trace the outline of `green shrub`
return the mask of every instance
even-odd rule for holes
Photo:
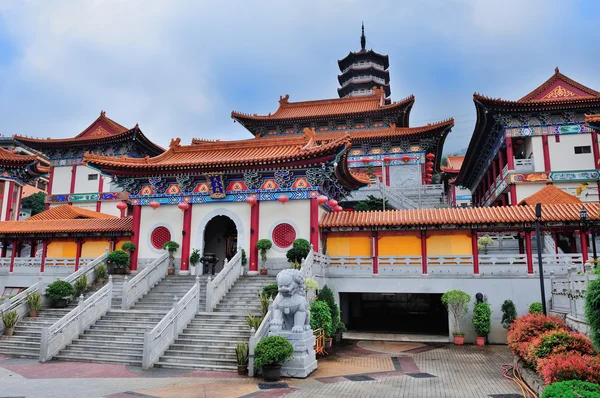
[[[325,301],[317,300],[313,302],[310,308],[310,325],[313,330],[319,329],[319,328],[323,329],[327,337],[333,337],[335,333],[335,328],[333,328],[331,311],[329,307]]]
[[[48,286],[46,292],[47,297],[53,300],[59,300],[72,297],[76,292],[74,287],[69,283],[65,281],[61,280],[57,280]]]
[[[570,380],[568,381],[564,381],[551,384],[547,386],[541,398],[595,398],[600,397],[600,385],[593,383],[577,380]]]
[[[270,302],[270,297],[262,293],[259,295],[260,303],[261,313],[263,317],[266,316],[267,313],[269,308]]]
[[[317,282],[315,280],[308,278],[305,279],[306,286],[306,290],[309,291],[316,290],[314,291],[319,290],[319,286]]]
[[[512,300],[505,300],[501,307],[502,315],[503,313],[501,323],[505,329],[509,329],[511,324],[513,323],[517,316],[516,308]]]
[[[77,295],[78,296],[85,292],[87,290],[88,280],[87,282],[87,277],[86,275],[82,275],[81,277],[77,279],[74,285],[75,290]]]
[[[248,311],[248,316],[246,320],[248,327],[252,329],[257,330],[262,322],[263,318],[263,316],[255,316],[249,312]]]
[[[31,293],[27,292],[27,301],[29,306],[29,310],[32,311],[39,311],[41,307],[41,296],[39,292],[35,292]]]
[[[241,249],[241,262],[242,266],[245,266],[247,263],[247,258],[246,251],[243,249]]]
[[[537,364],[539,359],[543,359],[558,354],[577,352],[586,355],[595,355],[596,353],[590,339],[586,336],[582,334],[568,331],[563,329],[559,329],[546,332],[535,338],[530,341],[527,351],[526,362],[533,366]]]
[[[98,279],[104,279],[106,278],[107,270],[106,266],[103,264],[99,264],[101,265],[98,265],[94,268],[97,280]]]
[[[249,348],[248,343],[244,342],[238,342],[236,348],[236,354],[237,364],[240,365],[246,365],[248,364],[249,356]]]
[[[484,302],[480,302],[475,304],[473,312],[473,320],[472,320],[475,331],[478,337],[483,337],[487,336],[490,332],[491,328],[491,309],[489,304]]]
[[[527,311],[531,314],[540,314],[543,312],[542,303],[540,302],[533,302],[529,307],[529,311]]]
[[[6,312],[2,313],[2,323],[3,321],[5,327],[7,328],[11,328],[15,326],[17,324],[18,320],[18,315],[16,311],[9,311],[11,312]]]
[[[291,357],[293,353],[293,347],[289,341],[283,337],[279,336],[270,336],[261,340],[257,345],[255,349],[255,367],[259,368],[265,366],[270,366],[277,365],[285,361]]]
[[[163,249],[168,251],[171,256],[179,247],[179,244],[176,242],[172,241],[168,241],[163,244]]]
[[[290,263],[298,264],[302,262],[308,255],[310,251],[310,243],[305,239],[296,239],[293,243],[291,247],[286,254],[286,257]]]
[[[130,241],[125,241],[121,246],[121,250],[122,250],[130,254],[136,250],[137,248],[135,244]]]
[[[199,249],[193,249],[189,259],[189,263],[195,266],[196,265],[199,263],[201,258],[200,251]]]
[[[464,335],[460,329],[460,321],[463,316],[467,314],[468,308],[468,304],[471,300],[471,296],[464,292],[459,290],[452,290],[443,294],[441,298],[442,303],[445,305],[448,311],[452,316],[454,327],[453,335]]]
[[[107,257],[107,261],[108,263],[113,265],[117,268],[121,269],[126,268],[129,264],[129,257],[127,253],[121,250],[116,250],[110,253],[109,253]]]
[[[262,295],[263,294],[270,298],[275,299],[278,293],[278,286],[276,282],[275,284],[271,284],[264,287],[262,291]]]
[[[256,248],[260,251],[261,261],[264,268],[264,266],[267,260],[267,251],[272,248],[272,244],[271,240],[267,239],[259,239],[256,244]]]
[[[340,310],[338,306],[335,302],[334,296],[332,291],[326,284],[319,292],[317,296],[318,300],[326,302],[329,307],[332,321],[333,335],[338,331],[345,327],[340,320]]]
[[[586,290],[585,299],[585,315],[590,331],[590,336],[597,350],[600,351],[600,278],[589,282]]]

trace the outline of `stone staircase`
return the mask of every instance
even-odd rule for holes
[[[13,336],[4,336],[0,337],[0,354],[16,357],[25,358],[39,358],[41,331],[43,327],[50,326],[75,308],[78,304],[79,300],[75,298],[68,304],[67,308],[60,309],[54,308],[42,308],[39,312],[37,318],[26,317],[20,320],[15,327],[15,331]],[[122,293],[123,276],[113,276],[113,292]],[[84,299],[88,298],[102,287],[98,285],[92,285],[84,295]],[[113,307],[115,304],[115,299],[113,294]],[[120,307],[120,295],[117,300]]]
[[[113,309],[107,313],[55,357],[59,360],[110,363],[116,363],[140,366],[142,361],[144,332],[151,330],[164,316],[172,307],[175,301],[174,296],[179,300],[195,284],[195,276],[177,276],[167,276],[129,310]],[[201,288],[203,292],[206,285],[205,280],[201,280]],[[205,298],[203,298],[200,305],[204,305]]]
[[[156,367],[230,371],[237,370],[235,348],[238,342],[248,342],[250,335],[250,330],[246,323],[246,319],[249,311],[255,314],[259,312],[260,305],[258,296],[264,286],[275,282],[275,276],[246,276],[240,278],[233,286],[217,306],[216,312],[200,312],[188,325],[155,365]]]

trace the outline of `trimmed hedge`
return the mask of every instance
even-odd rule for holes
[[[546,387],[542,396],[542,398],[596,398],[600,396],[600,385],[598,384],[576,380],[569,380],[571,381],[566,381],[554,383]]]

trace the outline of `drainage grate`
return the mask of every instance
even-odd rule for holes
[[[259,389],[263,390],[272,389],[287,389],[288,387],[287,383],[281,382],[275,382],[271,383],[258,383],[258,385]]]
[[[415,378],[433,378],[437,376],[428,373],[424,373],[422,372],[420,373],[407,373],[408,376]]]
[[[349,375],[347,376],[343,376],[347,379],[351,381],[371,381],[376,379],[366,375]]]

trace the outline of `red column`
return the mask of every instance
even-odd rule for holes
[[[390,186],[390,167],[389,163],[385,165],[386,183],[387,186]]]
[[[512,138],[510,137],[506,137],[506,144],[507,158],[508,170],[514,170],[514,158],[512,142]]]
[[[501,197],[501,202],[502,206],[507,206],[507,198],[506,194],[502,194]]]
[[[518,236],[519,254],[523,254],[525,253],[524,242],[523,234],[521,233],[519,233]]]
[[[378,246],[378,239],[379,241],[378,233],[379,232],[375,231],[372,236],[372,243],[373,251],[372,249],[373,270],[373,274],[378,274],[378,257],[379,253]]]
[[[9,182],[9,187],[7,195],[7,197],[3,199],[7,201],[7,205],[5,217],[4,221],[10,221],[11,219],[11,211],[13,204],[13,200],[15,184],[13,180]]]
[[[502,172],[502,171],[505,165],[505,155],[503,151],[501,149],[498,154],[499,168],[499,174],[501,179],[505,178]]]
[[[312,245],[315,252],[319,252],[319,232],[318,221],[319,205],[316,198],[312,198],[310,201],[310,242]]]
[[[525,234],[525,241],[527,260],[527,270],[528,274],[533,274],[533,257],[531,241],[531,232],[527,231]]]
[[[249,272],[256,274],[258,271],[258,263],[259,259],[258,254],[258,250],[256,244],[259,238],[259,213],[260,201],[258,201],[251,207],[250,224],[250,252],[249,261],[250,259]]]
[[[422,266],[422,272],[423,274],[427,274],[427,248],[426,241],[427,237],[426,235],[426,231],[422,230],[421,233],[421,246]]]
[[[98,193],[100,194],[103,190],[103,178],[101,174],[99,174],[98,179],[99,180],[98,187]],[[99,199],[96,203],[96,211],[99,212],[101,211],[101,202]],[[123,217],[123,211],[121,211],[121,217]]]
[[[82,250],[83,240],[79,239],[78,239],[76,243],[77,243],[76,253],[75,266],[75,272],[77,271],[79,267],[79,263],[81,255]]]
[[[545,172],[549,173],[551,171],[550,158],[549,148],[548,141],[548,136],[543,134],[542,139],[543,152],[544,162],[544,166]]]
[[[572,232],[570,235],[570,243],[571,253],[577,253],[575,236],[575,232]]]
[[[133,214],[132,227],[133,235],[131,238],[131,242],[137,247],[139,247],[140,233],[140,226],[142,207],[139,205],[133,205]],[[137,269],[138,256],[139,250],[135,250],[131,255],[131,271],[136,271]]]
[[[14,262],[16,255],[17,250],[18,252],[18,244],[17,240],[13,240],[12,245],[11,256],[9,272],[13,272],[14,268]]]
[[[559,244],[558,233],[554,231],[553,236],[555,247],[555,254],[558,254],[559,252],[559,247],[558,242]]]
[[[512,206],[516,206],[517,204],[517,200],[516,187],[514,184],[510,184],[509,186],[510,196],[510,205]]]
[[[54,170],[54,166],[52,166],[50,167],[49,176],[49,181],[47,187],[47,191],[48,195],[51,195],[52,194],[53,176]],[[46,203],[46,210],[48,210],[50,206],[50,204],[48,203]]]
[[[31,241],[31,245],[30,256],[31,258],[35,258],[35,257],[37,250],[37,241]]]
[[[48,242],[47,240],[43,240],[43,248],[42,252],[41,261],[40,272],[42,272],[43,273],[45,268],[45,264],[47,252]]]
[[[486,191],[488,191],[488,192],[492,190],[492,184],[493,180],[492,173],[492,168],[488,168],[486,175],[487,179],[487,186]],[[492,163],[493,165],[493,162]]]
[[[2,244],[3,246],[0,252],[0,258],[5,258],[7,254],[7,251],[8,241],[3,241]]]
[[[70,189],[70,194],[73,194],[75,189],[75,181],[76,177],[77,165],[73,165],[72,167],[72,171]],[[70,203],[69,201],[69,205],[72,205],[71,201]]]
[[[479,265],[478,248],[477,235],[477,231],[473,230],[472,232],[471,230],[472,249],[473,261],[474,270],[474,274],[479,274]]]
[[[586,263],[588,259],[588,246],[587,233],[583,231],[580,231],[580,241],[582,253],[582,257],[583,263]]]
[[[183,218],[182,244],[181,253],[181,266],[180,271],[186,274],[189,270],[189,261],[191,245],[191,233],[192,213],[192,209],[193,205],[190,203],[188,209],[184,211]]]
[[[494,159],[492,162],[492,182],[494,187],[498,186],[497,185],[496,183],[498,174],[498,169],[496,160]]]

